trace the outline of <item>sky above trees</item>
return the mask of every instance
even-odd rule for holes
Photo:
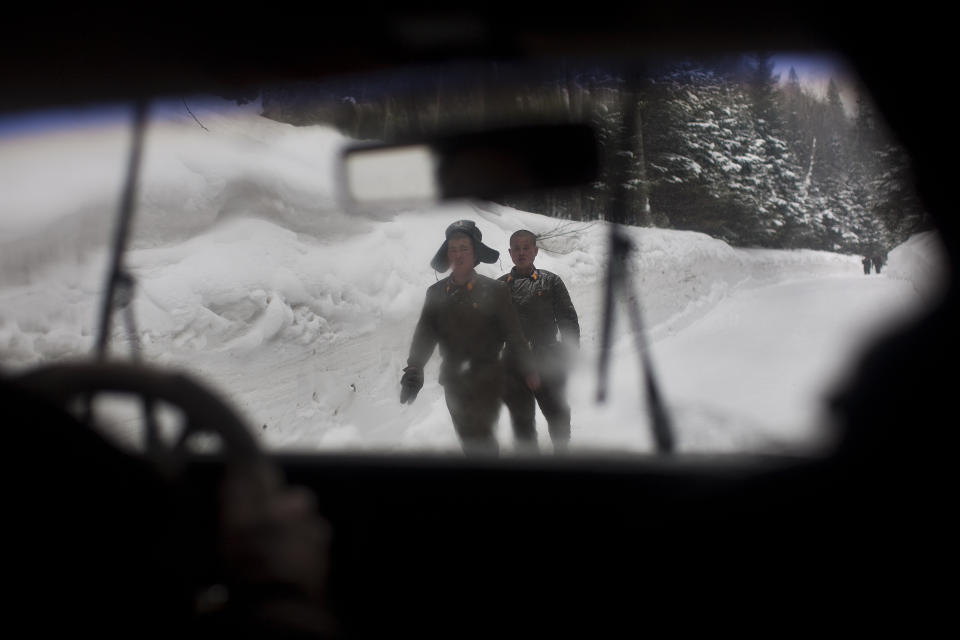
[[[842,57],[826,53],[818,54],[799,52],[786,52],[773,55],[772,59],[774,64],[773,73],[779,75],[781,86],[787,83],[791,67],[795,70],[804,89],[813,95],[822,99],[826,97],[829,83],[832,78],[837,85],[847,114],[852,117],[856,115],[857,92],[854,72]]]

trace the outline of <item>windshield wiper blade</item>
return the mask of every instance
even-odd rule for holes
[[[138,338],[132,304],[135,280],[124,268],[123,261],[129,238],[135,204],[137,180],[139,174],[149,106],[148,100],[140,99],[134,103],[132,138],[127,167],[127,173],[118,211],[118,218],[112,245],[95,353],[98,363],[106,360],[112,318],[118,305],[124,310],[132,357],[135,361],[140,359]],[[154,413],[155,403],[151,397],[143,396],[141,403],[145,427],[145,444],[147,452],[153,454],[160,449],[159,426]],[[90,420],[93,412],[92,397],[87,397],[86,420]]]
[[[630,284],[627,260],[636,246],[618,225],[611,227],[611,245],[605,291],[597,397],[597,402],[605,402],[607,394],[615,299],[619,293],[626,304],[645,382],[645,392],[650,421],[657,450],[662,453],[672,453],[675,448],[674,430],[661,394],[650,355],[638,299]]]
[[[645,392],[650,422],[657,451],[661,453],[672,453],[675,448],[674,430],[663,400],[649,353],[638,297],[632,286],[629,275],[628,259],[637,248],[621,226],[627,219],[627,208],[628,196],[625,186],[629,178],[629,153],[637,134],[638,116],[638,98],[630,86],[624,93],[626,102],[620,153],[608,151],[605,160],[613,166],[608,174],[614,182],[608,210],[611,224],[610,245],[605,291],[598,383],[597,402],[606,401],[612,336],[615,297],[619,294],[626,303],[645,381]]]
[[[141,160],[148,108],[147,100],[138,100],[134,106],[132,140],[128,162],[126,179],[121,197],[117,226],[115,230],[111,252],[106,284],[106,290],[102,305],[99,330],[96,345],[96,355],[98,360],[105,360],[111,323],[118,295],[126,292],[129,286],[129,276],[124,275],[123,260],[130,232],[136,192],[136,185]]]

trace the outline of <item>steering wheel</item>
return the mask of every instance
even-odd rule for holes
[[[111,362],[107,363],[60,363],[41,367],[12,379],[16,386],[65,409],[75,400],[89,399],[103,393],[126,393],[141,398],[146,402],[163,401],[183,411],[182,429],[170,445],[157,438],[148,443],[148,456],[171,480],[182,469],[188,453],[188,441],[196,434],[216,435],[222,442],[225,470],[219,493],[219,550],[228,568],[228,581],[232,589],[258,594],[267,588],[295,589],[298,596],[293,605],[301,607],[300,616],[308,620],[319,616],[317,625],[327,624],[316,604],[325,579],[329,526],[318,514],[311,494],[305,490],[287,486],[279,469],[263,452],[242,418],[217,394],[187,374],[177,371],[169,372],[134,363]]]
[[[138,364],[122,362],[103,363],[61,363],[44,366],[21,375],[15,379],[16,384],[50,400],[66,409],[74,399],[91,399],[102,393],[126,393],[142,398],[145,403],[163,401],[181,410],[184,416],[182,430],[171,444],[166,444],[158,438],[147,438],[147,456],[166,470],[179,468],[188,452],[188,442],[197,434],[216,435],[222,442],[227,463],[264,464],[266,459],[243,419],[222,399],[212,390],[184,372],[178,371],[169,372]]]

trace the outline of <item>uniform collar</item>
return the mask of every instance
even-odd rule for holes
[[[541,276],[539,271],[534,265],[533,269],[529,275],[525,275],[519,274],[516,267],[512,268],[510,273],[507,278],[508,283],[515,279],[529,278],[535,281],[539,280]]]
[[[463,289],[470,291],[474,288],[477,274],[475,272],[470,280],[465,285],[458,285],[453,282],[452,275],[448,276],[445,291],[447,294],[451,294]]]

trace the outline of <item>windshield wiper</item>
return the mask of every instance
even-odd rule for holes
[[[121,197],[117,223],[112,244],[106,284],[106,290],[102,305],[99,329],[96,345],[96,355],[98,360],[104,360],[106,356],[111,322],[118,299],[129,303],[128,295],[133,284],[131,276],[125,272],[122,263],[129,237],[136,192],[136,183],[139,172],[148,107],[146,100],[138,100],[134,105],[132,140],[128,162],[126,179]]]
[[[611,223],[610,244],[606,277],[598,383],[597,402],[606,401],[607,393],[615,298],[620,295],[627,306],[645,381],[645,392],[650,422],[657,451],[661,453],[672,453],[675,448],[675,439],[671,421],[662,398],[650,355],[643,324],[639,299],[632,286],[627,261],[637,247],[621,227],[627,219],[627,207],[628,197],[626,186],[629,175],[629,155],[626,151],[631,149],[637,133],[638,99],[631,85],[624,93],[626,102],[620,147],[621,153],[608,149],[604,160],[612,166],[608,174],[614,183],[608,206],[609,219]]]
[[[657,450],[662,453],[673,453],[675,446],[672,424],[664,404],[650,356],[638,299],[630,283],[627,259],[636,248],[631,240],[617,224],[611,227],[610,252],[605,288],[604,310],[599,367],[598,402],[605,402],[607,393],[609,362],[610,358],[615,297],[619,294],[627,306],[644,377],[648,412]]]
[[[137,179],[139,175],[149,104],[145,98],[135,101],[132,125],[132,139],[128,161],[126,178],[121,198],[111,251],[95,352],[97,361],[102,363],[106,360],[111,324],[117,306],[123,309],[132,358],[137,362],[140,358],[139,345],[132,303],[136,279],[124,268],[123,261],[129,238],[136,196]],[[154,413],[154,401],[151,397],[142,396],[142,410],[144,418],[146,451],[151,454],[159,450],[159,428]],[[88,398],[86,405],[86,417],[88,421],[92,416],[92,398]]]

